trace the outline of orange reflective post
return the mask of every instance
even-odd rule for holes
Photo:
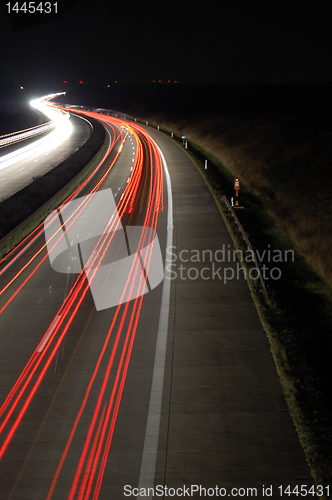
[[[240,179],[237,177],[235,177],[234,180],[234,185],[235,195],[237,199],[239,195],[238,194],[240,187]],[[236,198],[235,205],[235,206],[239,206],[238,198],[237,200]]]

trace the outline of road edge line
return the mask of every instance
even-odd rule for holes
[[[141,464],[138,486],[138,490],[142,489],[153,488],[155,476],[160,427],[162,400],[165,368],[170,304],[171,281],[170,274],[171,274],[170,267],[171,261],[166,250],[165,261],[165,270],[159,320],[153,372],[147,422]],[[167,187],[168,202],[167,217],[167,226],[166,249],[172,246],[173,238],[173,205],[171,183],[170,176],[165,158],[158,145],[163,164]],[[151,495],[143,497],[153,499]],[[140,494],[135,498],[142,498]]]

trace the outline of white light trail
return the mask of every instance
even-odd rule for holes
[[[0,136],[0,148],[4,147],[41,134],[50,131],[55,127],[53,121],[45,124],[16,132]]]
[[[58,94],[53,94],[31,101],[30,105],[40,111],[55,123],[55,129],[46,136],[38,140],[31,144],[18,149],[0,158],[0,171],[4,171],[33,156],[44,154],[51,149],[54,149],[68,139],[72,132],[72,125],[69,120],[70,114],[63,111],[55,109],[46,104],[45,101]]]

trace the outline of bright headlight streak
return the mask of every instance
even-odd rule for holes
[[[62,111],[51,108],[38,100],[36,100],[29,103],[34,107],[49,117],[55,124],[55,129],[45,137],[29,145],[25,146],[2,157],[0,161],[0,171],[4,171],[21,162],[35,155],[40,155],[60,145],[69,138],[73,130],[71,122],[69,121],[70,115]]]
[[[36,127],[32,127],[21,131],[9,134],[3,135],[0,138],[0,148],[5,147],[9,145],[14,144],[21,141],[52,130],[54,126],[53,120],[43,125],[40,125]]]

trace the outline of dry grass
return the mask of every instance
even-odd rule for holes
[[[246,187],[255,194],[264,196],[268,201],[269,211],[281,229],[289,234],[295,247],[322,279],[332,286],[332,167],[332,123],[311,124],[309,119],[307,123],[295,117],[281,116],[268,117],[264,116],[224,116],[210,119],[185,120],[174,122],[164,119],[164,126],[180,135],[184,135],[218,160],[235,176],[239,176]]]

